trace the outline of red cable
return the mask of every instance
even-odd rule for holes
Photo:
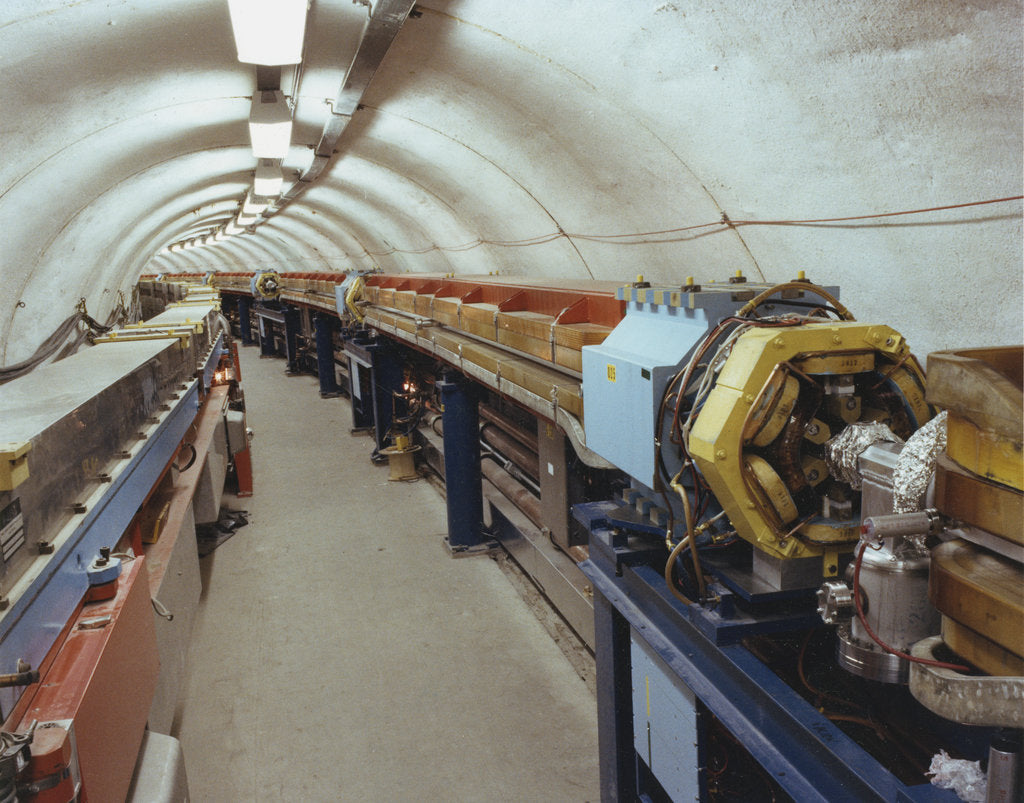
[[[968,673],[972,670],[966,666],[916,657],[900,651],[886,644],[876,635],[867,622],[861,603],[859,579],[863,556],[867,545],[867,541],[862,541],[856,559],[853,583],[853,596],[859,620],[867,633],[885,652],[914,663],[948,669],[963,673]]]

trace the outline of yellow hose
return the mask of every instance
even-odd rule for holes
[[[670,577],[672,563],[680,551],[680,546],[688,542],[692,543],[691,554],[700,596],[702,600],[706,597],[706,586],[695,541],[694,524],[692,510],[686,489],[677,481],[689,463],[684,464],[670,482],[670,487],[678,493],[683,503],[686,532],[686,536],[674,550],[666,568],[666,576]],[[674,585],[670,582],[673,591],[675,591]]]
[[[679,543],[671,552],[665,567],[664,573],[666,582],[671,592],[685,605],[689,605],[693,602],[687,598],[677,589],[672,577],[672,568],[676,559],[681,552],[690,542],[689,537],[685,537]]]

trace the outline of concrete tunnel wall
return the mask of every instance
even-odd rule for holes
[[[904,333],[919,356],[938,349],[1022,341],[1022,220],[1020,200],[894,217],[828,223],[723,225],[721,220],[798,221],[922,209],[1022,195],[1022,5],[1014,0],[903,2],[590,0],[423,0],[404,24],[317,183],[252,233],[179,254],[159,254],[166,245],[215,230],[233,216],[253,178],[247,124],[256,68],[237,62],[226,0],[9,0],[0,7],[3,131],[0,181],[0,365],[24,359],[85,297],[90,314],[103,319],[143,272],[224,270],[337,271],[378,266],[384,270],[629,281],[639,273],[654,283],[723,280],[739,269],[753,280],[785,281],[803,269],[814,282],[841,285],[844,302],[858,318],[890,324]],[[295,129],[285,175],[304,171],[360,38],[369,9],[346,0],[315,0],[311,7],[302,69],[284,68],[280,87],[294,102]]]

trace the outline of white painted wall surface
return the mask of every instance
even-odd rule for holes
[[[915,351],[1021,342],[1023,301],[1021,201],[873,220],[830,224],[713,226],[665,235],[603,239],[611,235],[679,229],[730,220],[807,220],[919,209],[1022,195],[1022,7],[1020,2],[825,0],[740,2],[426,0],[405,24],[318,184],[253,234],[179,255],[154,257],[163,246],[216,228],[238,207],[254,169],[245,128],[255,69],[237,62],[224,0],[22,1],[0,6],[0,101],[4,130],[0,182],[0,365],[25,358],[84,296],[94,317],[103,317],[142,272],[216,269],[341,270],[378,265],[387,271],[447,271],[630,281],[639,272],[653,282],[723,279],[740,270],[752,279],[787,280],[803,269],[815,282],[841,285],[843,299],[858,318],[888,323],[905,333]],[[361,30],[366,9],[345,0],[315,0],[303,70],[295,82],[287,69],[282,86],[296,101],[296,134],[287,168],[303,170]],[[560,232],[567,234],[535,246],[510,243]]]

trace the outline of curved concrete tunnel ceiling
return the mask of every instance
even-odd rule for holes
[[[155,0],[113,3],[96,0],[11,0],[0,7],[4,157],[0,166],[0,365],[24,359],[84,298],[93,317],[106,317],[142,273],[219,270],[444,272],[512,275],[544,280],[633,280],[637,273],[656,283],[723,280],[739,270],[752,279],[784,282],[802,269],[816,282],[839,285],[853,313],[900,328],[917,352],[1022,340],[1022,10],[1018,0],[903,2],[800,0],[670,2],[631,0],[553,3],[540,0],[423,0],[403,25],[329,154],[314,155],[329,118],[353,97],[339,90],[380,1],[313,0],[301,65],[280,68],[279,87],[290,100],[295,129],[282,173],[296,194],[249,233],[187,251],[162,254],[165,246],[218,230],[237,212],[256,171],[247,126],[251,99],[267,73],[237,61],[226,0]],[[1014,200],[888,217],[830,220],[1007,199]],[[357,61],[353,79],[366,80],[375,65]],[[323,169],[313,182],[294,184],[311,166]]]

